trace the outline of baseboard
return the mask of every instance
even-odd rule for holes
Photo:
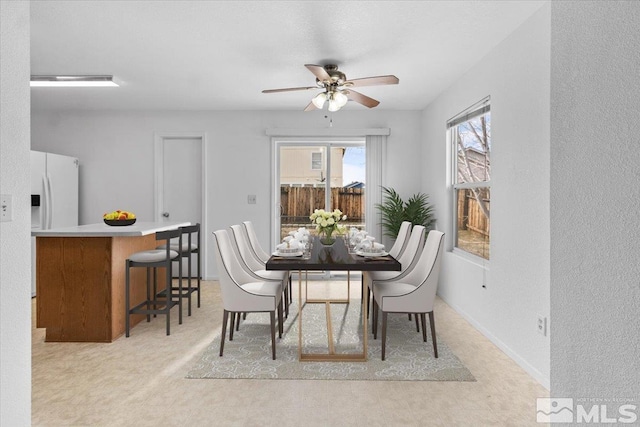
[[[446,297],[438,293],[439,297],[473,326],[509,357],[513,360],[531,376],[549,391],[550,389],[550,378],[544,375],[537,369],[520,356],[507,345],[479,323],[458,306],[447,301]]]

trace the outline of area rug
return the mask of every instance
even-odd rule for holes
[[[421,333],[416,332],[415,321],[409,321],[406,314],[388,314],[386,361],[381,361],[380,329],[377,341],[369,332],[368,347],[368,360],[364,362],[299,362],[298,357],[298,327],[297,306],[292,304],[289,317],[285,320],[283,338],[276,341],[277,360],[271,360],[269,315],[265,313],[250,313],[240,324],[240,331],[234,331],[234,341],[226,340],[223,357],[219,357],[220,335],[215,338],[189,372],[186,378],[199,379],[207,378],[264,379],[383,380],[430,381],[475,381],[474,377],[448,347],[442,339],[438,338],[438,359],[434,358],[430,332],[428,328],[428,343],[423,342]],[[352,299],[350,304],[331,304],[331,320],[336,353],[356,353],[361,350],[361,300]],[[306,304],[303,311],[303,352],[308,353],[326,353],[328,348],[325,304]]]

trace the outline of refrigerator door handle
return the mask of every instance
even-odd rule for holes
[[[47,179],[49,196],[49,200],[48,219],[47,229],[51,229],[52,227],[52,223],[54,210],[54,206],[55,200],[54,202],[52,183],[51,177],[47,174]]]
[[[46,174],[43,174],[42,176],[43,200],[41,206],[41,222],[40,226],[43,230],[47,229],[48,218],[49,204],[49,198],[47,180]]]
[[[43,181],[45,200],[44,204],[43,225],[43,229],[51,229],[52,219],[53,205],[51,189],[51,181],[49,175],[43,175]]]

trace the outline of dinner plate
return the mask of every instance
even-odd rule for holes
[[[280,257],[298,257],[303,255],[303,251],[299,251],[294,253],[282,253],[275,251],[277,252],[273,252],[272,255]]]
[[[384,251],[379,253],[367,253],[360,251],[356,251],[356,255],[362,256],[365,257],[383,257],[388,255],[388,253]]]

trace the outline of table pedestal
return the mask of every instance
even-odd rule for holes
[[[362,298],[363,348],[361,353],[336,353],[333,336],[330,308],[330,303],[349,303],[349,292],[346,300],[342,299],[307,299],[305,294],[305,304],[325,304],[326,310],[328,345],[328,353],[304,353],[302,349],[302,319],[304,306],[302,300],[302,271],[298,269],[298,305],[299,309],[298,318],[298,355],[300,361],[335,361],[358,362],[367,362],[367,341],[368,337],[367,318],[367,309],[366,298]],[[350,273],[348,270],[348,286],[350,286]],[[362,296],[364,296],[366,290],[362,289]],[[362,280],[363,289],[366,281]],[[305,270],[305,277],[307,273]]]

